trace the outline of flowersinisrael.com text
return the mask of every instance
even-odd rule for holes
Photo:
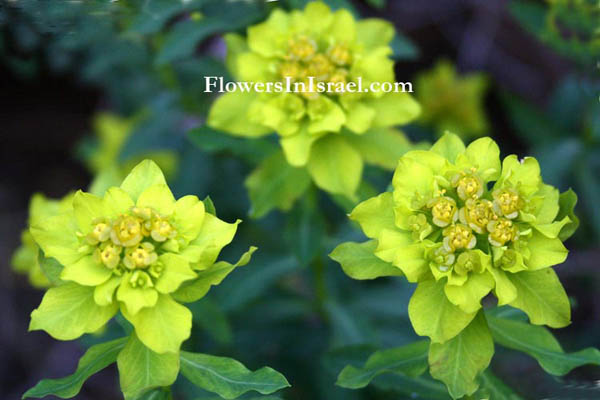
[[[225,82],[224,77],[210,76],[205,76],[205,93],[243,92],[272,93],[360,93],[379,92],[386,93],[413,92],[412,83],[408,82],[376,82],[364,83],[362,77],[358,77],[356,81],[346,82],[325,82],[319,81],[314,77],[309,77],[304,81],[298,82],[287,76],[283,81],[271,82]]]

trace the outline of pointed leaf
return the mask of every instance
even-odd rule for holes
[[[239,362],[231,358],[219,357],[204,354],[192,353],[182,351],[180,355],[182,374],[193,383],[203,389],[216,393],[226,399],[233,399],[249,391],[256,391],[262,394],[270,394],[290,386],[284,376],[269,367],[264,367],[254,372],[249,370]]]
[[[471,323],[454,338],[442,344],[436,343],[431,343],[429,354],[430,373],[435,378],[442,381],[447,385],[450,395],[455,399],[461,398],[466,395],[471,395],[478,389],[477,376],[487,368],[494,353],[494,344],[485,319],[483,312],[480,312]]]
[[[339,375],[336,384],[344,388],[355,389],[361,388],[366,386],[376,377],[385,373],[391,373],[404,375],[412,377],[419,376],[427,370],[427,354],[429,346],[428,341],[419,341],[400,347],[378,351],[371,355],[362,368],[358,368],[351,365],[345,367]]]
[[[55,379],[45,379],[41,381],[34,387],[30,389],[23,395],[22,399],[31,398],[41,398],[51,395],[65,399],[75,397],[80,391],[82,386],[87,379],[94,374],[115,362],[119,353],[125,346],[128,338],[121,338],[116,340],[95,345],[89,348],[80,359],[76,370],[73,374],[63,378]]]
[[[526,353],[535,358],[543,369],[550,374],[562,376],[566,374],[576,367],[589,364],[600,365],[600,349],[590,348],[571,353],[565,353],[559,343],[546,327],[531,325],[525,322],[486,315],[494,340],[502,346]]]
[[[338,245],[329,256],[340,264],[345,273],[352,278],[361,280],[368,279],[373,279],[385,276],[402,276],[403,274],[401,270],[390,263],[386,262],[375,256],[374,252],[377,247],[377,241],[373,240],[362,243],[348,242]]]

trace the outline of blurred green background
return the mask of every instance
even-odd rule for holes
[[[416,339],[405,311],[413,287],[400,278],[357,283],[346,276],[326,255],[341,241],[362,239],[360,232],[347,221],[344,207],[321,192],[312,191],[286,215],[276,211],[259,220],[251,220],[244,179],[271,148],[220,135],[199,136],[194,129],[202,126],[213,97],[204,93],[204,75],[225,76],[223,32],[240,31],[265,18],[273,7],[302,8],[306,0],[274,1],[174,0],[83,1],[21,0],[0,2],[0,238],[0,399],[17,399],[40,379],[71,374],[86,345],[120,334],[116,323],[100,338],[91,335],[78,342],[56,342],[40,331],[26,334],[29,314],[43,294],[30,286],[26,276],[14,274],[9,263],[26,225],[28,200],[35,191],[57,199],[71,190],[86,187],[96,173],[112,168],[119,174],[141,158],[151,156],[167,169],[176,197],[186,194],[211,195],[223,220],[244,219],[238,235],[223,257],[232,261],[251,244],[260,247],[250,265],[237,271],[194,306],[194,338],[184,344],[184,349],[234,357],[252,369],[268,365],[282,372],[294,386],[280,394],[285,399],[448,399],[441,382],[409,382],[398,376],[382,376],[364,390],[352,391],[334,387],[336,376],[345,364],[362,363],[375,349],[400,345]],[[414,82],[415,96],[428,112],[403,131],[415,142],[434,140],[445,128],[454,130],[469,140],[485,134],[495,138],[504,154],[533,155],[541,162],[544,180],[564,191],[571,187],[579,194],[578,214],[582,222],[578,232],[566,245],[572,251],[567,261],[556,269],[573,303],[573,325],[555,332],[566,351],[600,344],[600,68],[600,6],[597,1],[411,0],[328,0],[332,8],[349,7],[357,16],[385,18],[395,24],[398,34],[393,44],[397,80]],[[547,376],[532,358],[498,348],[491,370],[525,399],[600,399],[599,367],[583,367],[560,379]],[[114,365],[90,379],[77,399],[120,399]],[[174,388],[175,399],[201,399],[213,397],[181,379]],[[386,188],[392,175],[373,168],[365,171],[364,179],[381,192]]]

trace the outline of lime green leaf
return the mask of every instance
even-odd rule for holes
[[[60,279],[67,281],[72,281],[84,286],[94,286],[99,285],[107,281],[112,275],[112,271],[103,264],[99,262],[97,258],[93,255],[85,256],[75,263],[65,266],[61,272]]]
[[[133,332],[126,345],[117,357],[117,363],[119,372],[121,391],[123,392],[125,399],[134,399],[154,388],[172,385],[176,379],[179,371],[179,357],[177,353],[169,353],[159,354],[152,351],[141,342]]]
[[[401,276],[403,271],[389,263],[384,261],[373,254],[378,244],[374,239],[363,243],[348,242],[338,245],[329,256],[340,264],[345,273],[352,278],[361,280],[368,279],[373,279],[385,276]]]
[[[372,18],[368,19],[365,19],[358,21],[356,26],[357,30],[357,42],[363,44],[366,49],[374,49],[381,46],[388,46],[394,37],[395,31],[394,26],[389,22],[381,19]]]
[[[71,340],[77,338],[83,334],[95,332],[113,317],[117,310],[117,304],[101,307],[96,304],[93,297],[94,287],[81,286],[73,283],[69,283],[57,287],[51,288],[45,294],[39,307],[32,312],[29,330],[44,330],[57,340]]]
[[[525,263],[530,271],[540,270],[548,267],[560,264],[566,260],[568,253],[568,251],[563,244],[560,239],[556,238],[551,239],[538,232],[534,231],[531,236],[527,241],[528,248],[531,250],[531,254]]]
[[[237,267],[246,265],[250,260],[252,253],[258,248],[254,247],[250,247],[250,249],[245,253],[241,257],[236,264],[232,264],[222,261],[216,263],[206,270],[198,271],[198,275],[197,278],[190,282],[186,282],[175,292],[171,295],[177,300],[183,302],[192,302],[200,299],[210,290],[211,286],[217,285],[223,281],[223,279]]]
[[[485,272],[481,274],[470,274],[466,282],[460,286],[447,284],[445,287],[445,292],[447,297],[451,302],[459,307],[466,313],[470,313],[478,311],[481,307],[481,299],[489,293],[495,287],[495,281],[491,273]]]
[[[576,204],[578,199],[576,194],[570,189],[565,192],[561,193],[559,199],[559,204],[560,208],[556,219],[561,220],[565,217],[569,217],[571,222],[564,226],[561,230],[559,234],[559,239],[563,241],[567,240],[575,232],[579,225],[579,218],[575,215],[574,210]]]
[[[430,347],[429,356],[430,373],[435,378],[444,382],[447,386],[450,394],[455,400],[464,396],[473,394],[479,386],[476,380],[477,376],[487,368],[494,353],[494,343],[488,328],[484,314],[480,312],[467,327],[452,339],[442,344],[432,343]]]
[[[354,198],[361,179],[363,164],[360,154],[344,139],[336,135],[328,135],[315,143],[312,148],[308,165],[308,170],[315,182],[317,186],[331,193],[338,194],[342,194],[350,198]]]
[[[162,354],[168,352],[175,353],[179,351],[182,342],[190,336],[192,321],[192,316],[190,311],[186,307],[181,305],[176,302],[168,295],[161,294],[153,307],[140,309],[134,316],[130,314],[125,307],[121,307],[121,311],[124,317],[134,325],[137,336],[143,344],[155,352]]]
[[[413,148],[412,144],[402,132],[398,130],[387,128],[374,128],[360,135],[347,135],[346,137],[350,144],[359,151],[366,163],[382,167],[391,170],[395,168],[400,157]]]
[[[248,177],[245,182],[249,195],[252,206],[249,214],[254,218],[260,218],[276,207],[287,212],[291,208],[294,202],[303,194],[310,184],[310,176],[305,169],[291,166],[286,160],[282,152],[277,152],[270,157],[265,159]]]
[[[55,379],[45,379],[41,381],[35,386],[27,391],[22,398],[42,398],[51,395],[65,399],[75,397],[80,391],[82,386],[87,379],[94,374],[105,368],[117,360],[117,355],[125,346],[127,338],[122,338],[115,340],[95,345],[89,348],[80,359],[76,370],[73,374],[63,378]]]
[[[221,220],[211,214],[205,214],[204,220],[200,231],[197,238],[191,242],[184,252],[190,252],[195,254],[192,266],[195,269],[205,269],[209,267],[214,263],[223,247],[229,244],[232,240],[237,230],[237,225],[242,221],[238,220],[233,223],[228,223]]]
[[[237,136],[250,137],[254,138],[263,136],[273,132],[270,128],[252,122],[249,118],[249,110],[258,96],[255,92],[250,93],[238,92],[227,92],[216,99],[210,110],[207,122],[209,127]]]
[[[446,131],[444,135],[434,143],[430,150],[442,156],[454,164],[458,155],[464,153],[465,149],[465,146],[461,139],[456,135],[450,132]]]
[[[167,293],[171,293],[178,289],[183,282],[193,279],[198,275],[191,269],[189,264],[185,258],[177,254],[169,253],[165,253],[159,256],[159,261],[163,263],[165,269],[164,270],[157,280],[155,286],[157,291],[167,294]]]
[[[100,216],[104,215],[104,206],[102,198],[92,194],[83,192],[80,189],[73,198],[73,212],[78,225],[81,231],[85,233],[89,232],[92,227],[92,222]]]
[[[377,196],[364,201],[359,204],[354,208],[349,216],[351,219],[358,222],[366,236],[372,238],[378,238],[384,229],[396,230],[395,221],[393,195],[389,192],[385,192]]]
[[[554,328],[558,328],[566,326],[570,323],[570,306],[568,298],[554,270],[550,268],[532,272],[525,271],[514,274],[509,274],[510,279],[517,290],[517,298],[508,304],[523,311],[528,315],[532,324],[541,325],[547,325]]]
[[[421,111],[420,105],[407,93],[400,92],[396,93],[389,93],[379,98],[371,99],[365,103],[376,110],[376,115],[374,119],[374,127],[384,127],[405,124],[413,120],[418,117]]]
[[[150,160],[144,160],[134,168],[124,180],[120,187],[136,202],[142,192],[147,188],[154,185],[166,184],[166,181],[162,172],[156,163]]]
[[[344,388],[355,389],[361,388],[367,386],[376,376],[386,373],[391,373],[415,377],[424,373],[427,369],[427,353],[429,346],[428,341],[419,341],[404,346],[395,348],[378,351],[369,357],[363,367],[359,368],[350,365],[345,367],[339,375],[336,384]]]
[[[46,257],[50,257],[55,258],[61,265],[67,265],[77,262],[83,255],[77,251],[80,246],[78,238],[76,234],[78,230],[75,219],[71,213],[65,213],[53,217],[45,218],[37,224],[31,226],[30,231],[35,241],[43,251]]]
[[[237,361],[229,358],[212,356],[204,354],[192,353],[181,351],[180,356],[182,374],[193,383],[203,389],[216,393],[226,399],[233,399],[249,391],[256,391],[262,394],[270,394],[290,386],[284,376],[269,367],[265,367],[253,372]]]
[[[429,336],[434,343],[442,343],[458,335],[473,319],[477,313],[466,313],[462,311],[456,306],[449,302],[444,292],[445,281],[430,280],[419,283],[410,300],[408,309],[411,322],[416,333],[422,336]]]
[[[147,188],[139,195],[136,205],[141,208],[150,207],[157,211],[160,214],[166,216],[170,216],[175,209],[175,199],[169,187],[165,184],[160,184],[158,185],[154,185]]]
[[[531,325],[525,322],[515,320],[500,318],[490,315],[486,315],[495,342],[505,347],[526,353],[535,358],[543,369],[550,374],[561,376],[566,374],[576,367],[589,364],[600,365],[600,349],[590,348],[571,353],[565,353],[559,343],[546,327]]]

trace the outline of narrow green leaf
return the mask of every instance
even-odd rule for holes
[[[600,365],[600,350],[593,348],[588,348],[572,353],[565,353],[559,343],[550,332],[544,327],[532,325],[524,322],[487,315],[489,326],[495,341],[505,347],[526,353],[535,358],[543,369],[550,374],[561,376],[566,374],[576,367],[589,364]]]
[[[329,256],[340,264],[345,273],[352,278],[361,280],[370,279],[386,276],[402,276],[402,270],[386,262],[375,256],[374,251],[377,246],[377,241],[372,240],[362,243],[348,242],[338,245]]]
[[[406,395],[408,399],[445,400],[449,400],[450,397],[446,388],[443,384],[427,376],[412,377],[408,377],[401,375],[381,375],[373,380],[372,385],[380,390],[392,391]]]
[[[176,380],[179,370],[179,356],[175,353],[169,353],[159,354],[154,352],[144,345],[137,337],[135,333],[132,333],[125,347],[118,356],[117,363],[119,371],[120,383],[121,389],[124,395],[125,399],[134,399],[157,387],[170,386]]]
[[[370,356],[362,368],[358,368],[351,365],[346,366],[339,375],[336,384],[344,388],[355,389],[361,388],[366,386],[376,377],[382,374],[389,373],[400,374],[412,377],[419,376],[427,370],[427,353],[429,345],[427,341],[419,341],[401,347],[378,351]]]
[[[435,378],[445,383],[451,396],[455,399],[461,398],[466,395],[471,395],[478,389],[479,385],[476,380],[477,376],[487,368],[494,353],[494,343],[486,322],[484,314],[480,312],[467,327],[452,339],[444,343],[432,343],[430,347],[429,356],[430,373]]]
[[[267,158],[246,178],[245,185],[248,189],[251,205],[250,215],[254,218],[259,218],[263,216],[273,209],[278,208],[284,210],[289,210],[298,197],[302,195],[309,186],[311,181],[310,177],[304,168],[296,168],[287,163],[282,152],[278,152]]]
[[[95,345],[89,348],[80,359],[76,370],[73,374],[63,378],[55,379],[45,379],[41,381],[34,387],[30,389],[23,395],[22,399],[31,398],[42,398],[46,396],[53,395],[64,399],[73,397],[77,395],[85,381],[91,376],[116,361],[118,353],[124,348],[128,338],[121,338],[112,341]]]
[[[182,374],[193,383],[203,389],[216,393],[226,399],[233,399],[249,391],[256,391],[262,394],[270,394],[290,386],[284,376],[269,367],[264,367],[254,372],[249,370],[242,364],[234,359],[181,351],[180,356]]]
[[[177,24],[168,34],[156,58],[156,65],[164,65],[169,63],[189,56],[193,54],[198,44],[209,36],[220,31],[226,30],[227,26],[223,20],[207,18],[199,20],[186,20]]]
[[[166,388],[159,388],[152,390],[137,398],[134,400],[173,400],[173,398],[170,390]]]

